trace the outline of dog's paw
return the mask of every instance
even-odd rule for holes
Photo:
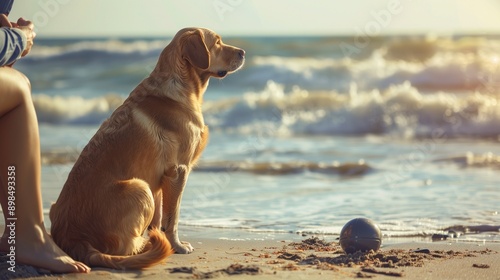
[[[180,254],[188,254],[193,252],[194,250],[194,249],[190,243],[188,242],[181,241],[180,244],[174,244],[173,248],[174,246],[175,253]]]

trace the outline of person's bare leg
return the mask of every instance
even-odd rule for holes
[[[87,272],[91,269],[82,263],[75,261],[61,250],[54,242],[44,227],[41,193],[41,168],[39,136],[37,119],[31,97],[29,82],[23,74],[11,68],[0,67],[0,169],[1,187],[0,196],[4,215],[8,224],[7,200],[8,178],[7,174],[9,166],[15,166],[15,218],[15,246],[16,262],[31,265],[51,271],[60,273],[73,272]],[[9,252],[10,245],[5,241],[9,231],[7,227],[0,243],[0,251]]]

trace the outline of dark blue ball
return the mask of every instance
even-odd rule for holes
[[[345,224],[341,231],[340,236],[340,244],[342,248],[345,252],[349,254],[358,251],[366,252],[370,250],[377,251],[380,247],[382,239],[382,235],[379,227],[374,222],[369,219],[365,218],[357,218],[352,220]]]

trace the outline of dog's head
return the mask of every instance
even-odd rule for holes
[[[232,46],[223,43],[221,37],[214,32],[210,30],[202,28],[186,28],[179,31],[173,39],[171,43],[178,47],[182,58],[189,66],[193,67],[201,74],[221,78],[239,69],[243,65],[245,58],[245,51],[239,48]]]

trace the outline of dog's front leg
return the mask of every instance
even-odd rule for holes
[[[186,184],[189,172],[189,168],[185,165],[180,165],[171,168],[165,172],[165,179],[162,188],[163,209],[162,218],[162,230],[165,232],[166,236],[174,249],[176,253],[183,253],[181,254],[191,253],[194,249],[189,242],[181,242],[178,237],[178,225],[182,195],[184,188]]]

